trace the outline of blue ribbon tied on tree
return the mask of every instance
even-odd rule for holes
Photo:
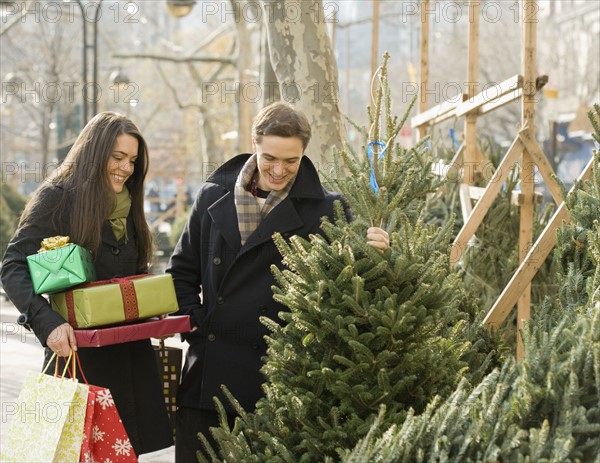
[[[370,174],[370,185],[372,189],[375,193],[378,193],[379,189],[376,179],[375,174],[374,163],[373,156],[374,158],[373,146],[378,146],[383,148],[381,152],[378,157],[378,160],[384,156],[387,147],[384,143],[376,141],[368,143],[368,156],[371,169]]]

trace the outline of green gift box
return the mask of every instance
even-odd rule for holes
[[[36,294],[58,292],[71,287],[87,282],[94,281],[96,278],[95,270],[91,253],[87,250],[76,244],[69,244],[69,245],[27,256],[27,261],[30,274]]]
[[[52,307],[56,311],[75,328],[86,328],[134,322],[142,319],[177,312],[178,306],[171,274],[161,275],[136,275],[129,277],[117,278],[89,283],[61,293],[52,294],[50,298]]]

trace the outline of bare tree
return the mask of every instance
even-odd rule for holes
[[[3,52],[3,72],[10,71],[9,81],[3,84],[3,99],[10,104],[15,115],[10,118],[14,123],[19,124],[18,137],[36,145],[36,159],[28,159],[29,169],[35,168],[41,174],[48,174],[48,166],[54,161],[56,140],[54,133],[57,108],[61,107],[67,100],[74,98],[75,88],[65,83],[69,67],[72,63],[69,58],[73,46],[69,38],[69,31],[55,23],[47,21],[35,21],[34,18],[19,14],[20,23],[14,23],[2,30],[1,40]],[[4,159],[10,159],[14,153],[4,153]],[[39,60],[40,56],[44,56],[45,60]],[[42,178],[36,175],[36,181]],[[8,127],[2,129],[15,130]],[[38,160],[40,165],[34,164]]]

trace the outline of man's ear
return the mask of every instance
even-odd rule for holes
[[[257,150],[256,147],[257,143],[255,138],[252,138],[252,147],[254,154]]]

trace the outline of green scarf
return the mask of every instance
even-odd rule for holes
[[[124,237],[126,244],[128,240],[126,225],[126,220],[131,207],[131,199],[127,188],[124,184],[122,191],[116,194],[116,208],[108,218],[117,241]]]

